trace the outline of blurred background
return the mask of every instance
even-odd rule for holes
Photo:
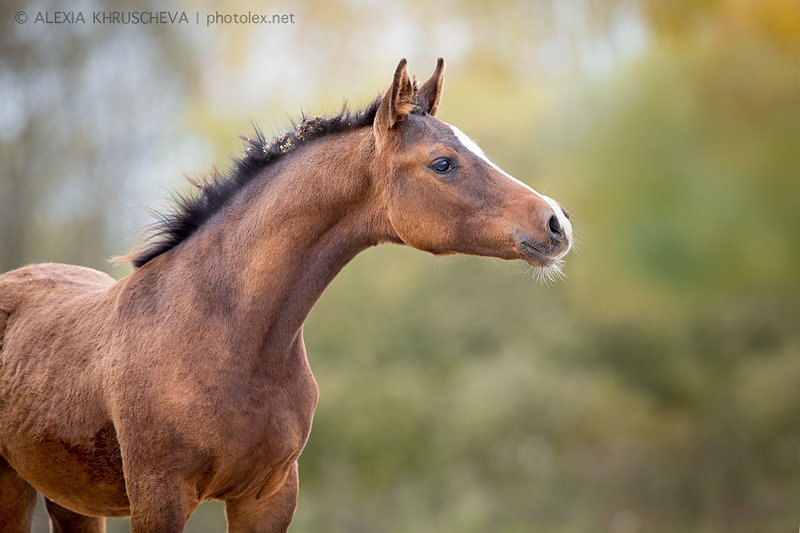
[[[201,177],[242,149],[236,134],[252,132],[252,121],[272,136],[305,111],[335,113],[345,101],[358,108],[387,88],[398,59],[406,56],[417,78],[427,79],[441,54],[449,66],[439,117],[465,130],[506,170],[570,209],[580,246],[568,256],[565,279],[550,287],[536,283],[528,266],[468,257],[435,258],[397,246],[373,248],[356,258],[325,292],[304,328],[309,357],[322,392],[312,435],[300,462],[302,491],[292,532],[529,532],[748,532],[795,531],[800,521],[800,18],[797,0],[614,0],[462,1],[218,2],[11,2],[0,5],[0,271],[44,261],[84,264],[123,277],[131,271],[106,261],[133,248],[152,219],[145,207],[164,208],[169,191],[189,188],[180,173]],[[92,24],[93,10],[186,11],[188,24]],[[248,12],[293,15],[294,24],[206,24],[208,15]],[[201,504],[186,529],[194,533],[225,530],[222,503]],[[54,20],[56,11],[82,12],[87,23],[36,23],[38,13]],[[108,520],[109,532],[128,531],[127,520]],[[47,531],[47,517],[39,507],[34,531]],[[19,10],[29,17],[23,25],[14,20]]]

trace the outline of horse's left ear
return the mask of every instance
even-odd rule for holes
[[[402,124],[407,116],[414,108],[413,100],[415,88],[407,73],[407,62],[404,57],[399,63],[394,74],[392,85],[383,97],[375,116],[374,125],[374,132],[377,140],[381,145],[388,138],[390,130]]]
[[[433,116],[437,111],[441,95],[443,84],[445,67],[443,58],[439,57],[437,61],[436,69],[432,75],[419,89],[415,98],[419,106],[429,114]]]

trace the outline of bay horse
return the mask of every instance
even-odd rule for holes
[[[462,131],[436,118],[445,73],[441,57],[431,78],[419,85],[408,76],[405,59],[398,64],[389,90],[362,111],[304,118],[287,132],[268,141],[258,130],[229,174],[206,180],[195,194],[179,197],[171,211],[161,217],[158,234],[129,256],[135,271],[118,282],[102,272],[76,266],[49,263],[28,266],[0,275],[0,532],[30,531],[37,490],[44,496],[53,531],[104,532],[106,517],[130,516],[132,533],[180,532],[200,501],[224,500],[229,532],[286,531],[293,518],[298,492],[298,460],[309,435],[319,393],[303,343],[303,324],[312,307],[336,274],[360,251],[383,242],[402,244],[435,254],[460,253],[526,261],[537,268],[554,270],[571,245],[572,229],[564,208],[503,171]]]

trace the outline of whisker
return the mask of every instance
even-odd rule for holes
[[[560,259],[554,262],[554,264],[548,267],[534,268],[533,276],[541,285],[550,286],[567,277],[563,271],[564,261]]]

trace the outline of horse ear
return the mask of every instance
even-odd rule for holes
[[[413,102],[415,88],[408,76],[407,69],[407,61],[404,57],[399,63],[396,69],[391,87],[384,95],[375,116],[374,125],[374,132],[380,143],[390,130],[402,122],[415,106]]]
[[[443,58],[438,58],[435,70],[431,77],[420,87],[416,97],[420,107],[426,112],[433,116],[437,112],[443,85],[445,67]]]

